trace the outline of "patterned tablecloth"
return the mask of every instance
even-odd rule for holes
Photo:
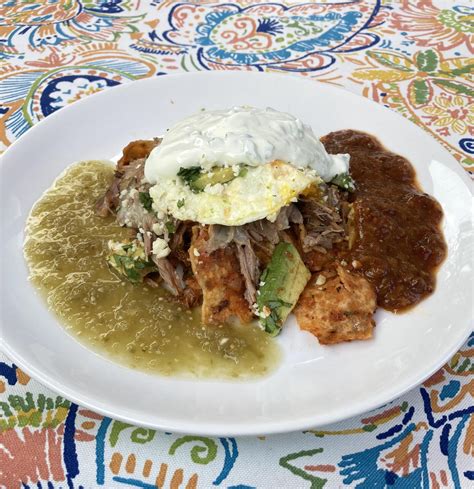
[[[100,0],[0,0],[0,152],[41,119],[64,106],[105,88],[142,78],[186,71],[237,70],[289,72],[342,87],[377,101],[418,124],[453,154],[466,171],[474,170],[474,108],[473,67],[474,9],[470,1],[398,1],[356,0],[267,2],[242,0],[216,1]],[[236,439],[176,435],[133,426],[104,417],[65,400],[34,381],[3,356],[0,363],[0,486],[10,489],[75,487],[208,488],[212,487],[239,488],[399,487],[474,488],[474,334],[450,362],[422,385],[401,398],[370,413],[321,429],[275,436]]]

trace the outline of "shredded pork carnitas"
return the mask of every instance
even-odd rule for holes
[[[176,300],[189,308],[202,303],[202,317],[205,324],[221,324],[237,317],[243,324],[255,317],[255,305],[261,275],[271,258],[276,245],[282,241],[292,243],[299,252],[309,270],[317,273],[310,281],[297,306],[296,313],[303,327],[311,331],[325,344],[355,339],[365,339],[371,336],[374,324],[372,318],[376,305],[372,287],[363,277],[355,275],[338,260],[338,252],[348,247],[350,205],[345,192],[333,185],[320,184],[317,191],[301,197],[298,201],[282,208],[274,221],[263,219],[240,226],[206,225],[188,221],[179,221],[169,216],[159,215],[153,211],[148,192],[150,185],[144,179],[145,159],[153,148],[161,142],[158,138],[150,141],[134,141],[126,147],[117,165],[114,179],[103,197],[97,202],[96,211],[102,217],[114,214],[118,224],[130,228],[134,238],[143,244],[145,255],[151,265],[143,281],[150,286],[164,286]],[[316,286],[315,279],[322,273],[327,277],[327,287]],[[334,310],[344,320],[338,329],[334,327]],[[351,290],[359,290],[358,294],[352,294]]]

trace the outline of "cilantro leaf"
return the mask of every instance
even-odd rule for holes
[[[337,175],[329,182],[341,188],[350,192],[353,192],[355,189],[355,183],[349,173],[343,173]]]
[[[152,205],[153,201],[151,197],[148,192],[140,192],[139,195],[139,199],[144,208],[148,211],[151,211],[152,209]]]
[[[176,230],[176,228],[173,222],[171,221],[169,221],[165,223],[166,228],[170,234],[174,233]]]
[[[197,166],[192,166],[194,167],[185,168],[181,167],[178,172],[177,174],[184,182],[189,184],[198,178],[201,172],[201,167]]]

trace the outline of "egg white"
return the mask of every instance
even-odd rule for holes
[[[289,164],[279,161],[275,161],[264,165],[249,168],[245,176],[237,177],[228,183],[208,186],[202,192],[194,193],[187,184],[178,177],[159,180],[150,190],[150,195],[153,200],[153,207],[156,212],[170,214],[176,219],[196,221],[202,224],[218,224],[230,226],[237,226],[265,218],[274,220],[281,208],[297,200],[298,196],[311,186],[321,180],[313,170],[297,168]]]

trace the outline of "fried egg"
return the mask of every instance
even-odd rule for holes
[[[286,206],[293,202],[310,187],[322,181],[313,170],[296,168],[290,164],[279,161],[249,168],[245,176],[237,177],[225,184],[208,185],[202,192],[196,193],[191,190],[189,186],[178,177],[160,180],[150,190],[150,194],[153,200],[153,208],[158,214],[162,213],[172,215],[175,219],[196,221],[203,224],[218,224],[230,226],[237,226],[265,218],[273,221],[282,207]]]
[[[166,132],[160,144],[153,149],[145,162],[145,178],[152,185],[150,193],[155,211],[182,220],[190,220],[205,224],[217,224],[235,226],[266,218],[274,220],[281,208],[293,202],[312,185],[322,180],[329,181],[337,175],[347,172],[349,165],[349,154],[330,155],[308,125],[292,115],[269,108],[236,107],[231,109],[200,112],[178,122]],[[230,182],[210,184],[198,192],[187,184],[182,173],[198,171],[208,172],[219,167],[245,168],[245,175],[236,175]]]

